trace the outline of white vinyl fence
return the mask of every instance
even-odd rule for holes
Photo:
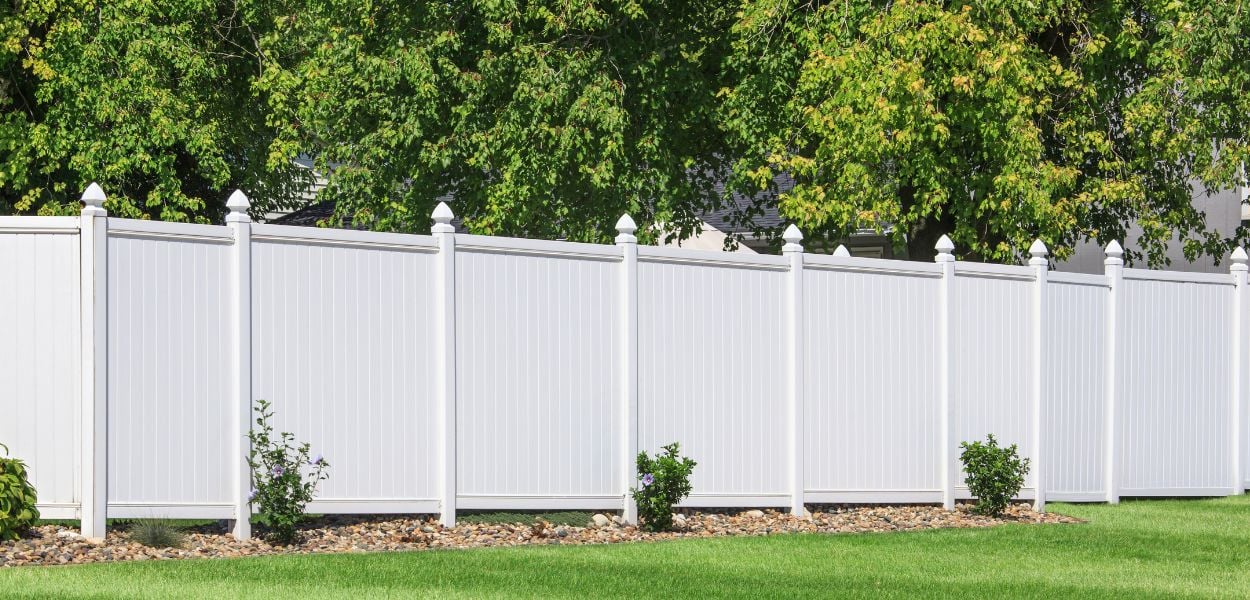
[[[0,217],[0,441],[29,463],[46,518],[82,518],[84,535],[101,537],[106,516],[235,519],[235,535],[248,536],[246,437],[255,398],[274,401],[279,428],[310,442],[333,465],[310,510],[319,513],[438,513],[451,524],[458,509],[615,509],[637,518],[626,491],[635,484],[634,455],[676,441],[698,462],[688,506],[781,507],[802,513],[806,502],[939,502],[948,507],[968,496],[958,465],[959,442],[994,435],[1033,461],[1022,496],[1035,500],[1116,501],[1122,496],[1224,495],[1244,492],[1246,255],[1236,250],[1229,276],[1125,269],[1117,243],[1108,247],[1105,276],[1048,272],[1045,246],[1035,243],[1029,267],[956,262],[944,237],[935,264],[807,254],[792,227],[782,257],[637,246],[632,220],[622,217],[616,246],[457,235],[446,205],[435,211],[432,236],[251,224],[244,195],[231,196],[226,227],[107,218],[100,188],[90,187],[81,217]]]

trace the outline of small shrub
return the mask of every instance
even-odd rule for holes
[[[642,528],[651,531],[660,531],[670,529],[672,525],[672,507],[688,496],[692,489],[689,479],[697,463],[691,459],[679,456],[679,443],[673,443],[663,447],[664,452],[653,459],[644,452],[639,453],[636,462],[640,486],[631,491],[637,505]]]
[[[252,491],[248,502],[257,507],[261,521],[270,529],[269,540],[281,544],[291,544],[297,540],[296,525],[304,518],[304,511],[318,484],[328,477],[328,463],[319,455],[309,460],[310,448],[309,443],[296,443],[293,434],[286,432],[275,435],[270,421],[273,415],[270,402],[258,399],[256,425],[248,434],[251,446],[248,462],[252,472]]]
[[[186,536],[182,530],[171,522],[163,520],[145,520],[134,522],[129,528],[130,538],[145,546],[156,548],[181,548],[185,543]]]
[[[37,498],[35,489],[28,480],[28,472],[24,462],[15,458],[0,458],[0,540],[15,540],[39,519],[40,515],[36,507]],[[7,457],[9,450],[7,446],[0,444]]]
[[[962,442],[960,446],[963,450],[960,456],[966,476],[966,482],[970,491],[979,499],[973,510],[981,515],[999,516],[1021,489],[1029,469],[1029,459],[1022,459],[1018,456],[1016,444],[1006,447],[1000,447],[991,433],[987,442]]]

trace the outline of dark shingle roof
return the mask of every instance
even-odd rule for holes
[[[760,208],[760,213],[751,217],[750,221],[756,228],[737,222],[736,214],[752,206],[752,200],[748,197],[736,192],[732,194],[725,206],[717,210],[704,213],[701,218],[705,223],[726,234],[751,234],[755,228],[767,230],[771,229],[780,230],[785,223],[776,206],[776,195],[792,190],[796,181],[786,173],[774,177],[775,191],[761,192],[759,198],[771,197],[773,201]],[[718,195],[723,197],[725,184],[722,180],[717,182],[715,189]]]
[[[756,229],[779,230],[786,224],[778,211],[775,200],[758,209],[761,213],[752,216],[749,223],[740,223],[741,218],[734,218],[738,213],[752,206],[751,198],[734,192],[726,206],[703,214],[701,218],[704,222],[723,233],[749,235]],[[320,201],[288,214],[269,221],[274,224],[298,226],[319,226],[323,222],[331,222],[335,212],[335,203],[331,201]],[[796,184],[791,176],[783,174],[774,177],[775,191],[761,192],[760,198],[775,197],[780,193],[788,191]],[[344,223],[345,228],[363,230],[368,228],[349,221]],[[725,184],[722,179],[716,183],[715,190],[718,195],[723,195]],[[458,218],[453,223],[457,229],[462,229]],[[450,195],[439,199],[445,201],[450,200]],[[756,226],[751,228],[750,222]]]

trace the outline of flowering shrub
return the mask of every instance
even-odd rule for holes
[[[329,476],[326,470],[329,465],[320,454],[310,459],[310,447],[308,443],[297,444],[292,433],[284,432],[275,436],[270,421],[272,417],[271,403],[258,399],[256,425],[248,434],[252,449],[247,460],[252,472],[252,491],[248,500],[258,511],[262,522],[270,528],[270,540],[282,544],[294,543],[297,538],[296,526],[303,517],[305,507],[311,500],[317,485]]]
[[[673,443],[663,447],[664,452],[653,459],[644,452],[639,453],[636,463],[640,486],[632,491],[632,495],[637,505],[642,528],[652,531],[662,531],[672,527],[672,507],[688,496],[692,489],[689,479],[692,472],[697,463],[691,459],[679,456],[679,443]]]
[[[36,505],[36,491],[29,482],[25,463],[15,458],[0,458],[0,540],[14,540],[40,517]],[[7,456],[9,447],[0,444]]]
[[[1023,485],[1025,476],[1029,469],[1029,459],[1022,459],[1018,456],[1016,444],[1004,448],[999,446],[992,433],[986,442],[962,442],[960,446],[963,450],[960,456],[966,476],[966,482],[971,493],[978,498],[974,511],[980,514],[996,516],[1002,513],[1009,503],[1019,492]]]

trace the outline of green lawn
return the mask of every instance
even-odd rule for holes
[[[760,538],[729,538],[591,547],[542,547],[378,554],[303,556],[0,569],[0,597],[135,598],[198,597],[300,598],[447,597],[797,597],[860,596],[1059,597],[1250,597],[1250,496],[1231,499],[1127,502],[1119,506],[1053,505],[1051,509],[1090,520],[1082,525],[1008,526],[985,530],[950,530],[912,533],[853,535],[791,535]]]

